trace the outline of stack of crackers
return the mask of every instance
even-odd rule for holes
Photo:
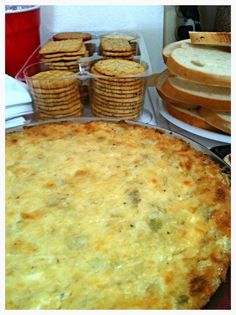
[[[68,71],[54,70],[48,70],[36,74],[27,79],[27,82],[33,99],[36,112],[40,118],[55,118],[74,117],[78,117],[82,116],[83,112],[83,106],[81,102],[80,97],[78,86],[78,81],[73,72]]]
[[[82,39],[83,41],[87,41],[92,39],[92,34],[85,32],[60,32],[62,33],[58,33],[53,36],[53,40],[56,41],[64,40],[77,39]]]
[[[132,59],[133,55],[132,48],[127,39],[119,38],[111,38],[103,37],[101,40],[100,48],[101,52],[101,55],[105,57],[106,58],[113,58]]]
[[[54,70],[67,70],[75,72],[78,72],[79,67],[78,66],[78,60],[82,57],[88,56],[88,52],[84,43],[82,39],[74,39],[55,41],[50,41],[45,44],[39,51],[40,59],[43,62],[47,65],[49,69]]]
[[[118,39],[122,39],[127,40],[131,47],[132,53],[134,55],[138,54],[137,53],[137,43],[136,39],[137,39],[136,37],[128,34],[114,34],[110,33],[112,34],[103,35],[103,38]]]
[[[131,40],[133,41],[129,41],[129,43],[131,47],[133,55],[137,55],[137,41],[135,40]]]
[[[105,59],[97,62],[92,66],[91,71],[94,77],[91,81],[92,96],[91,105],[92,112],[95,116],[104,117],[113,117],[127,119],[134,119],[139,118],[144,101],[145,87],[145,77],[141,75],[146,71],[144,66],[134,61],[119,59]]]

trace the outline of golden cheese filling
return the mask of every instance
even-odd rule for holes
[[[204,155],[194,150],[185,142],[151,129],[124,123],[94,122],[83,124],[74,122],[44,124],[7,134],[6,141],[6,309],[198,309],[205,305],[225,278],[230,258],[230,190],[219,167]]]

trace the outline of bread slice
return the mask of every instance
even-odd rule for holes
[[[210,86],[193,82],[188,80],[183,79],[177,76],[170,76],[169,74],[168,78],[164,84],[163,89],[169,91],[168,93],[169,97],[185,103],[190,103],[197,106],[203,106],[203,107],[219,111],[225,111],[229,112],[231,108],[231,92],[230,88],[221,87],[215,86]]]
[[[199,110],[200,109],[184,109],[172,104],[168,102],[166,102],[166,107],[169,113],[174,117],[192,126],[203,129],[216,132],[220,132],[218,131],[220,130],[210,124],[208,124],[204,118],[200,115]]]
[[[158,75],[154,83],[154,85],[160,97],[165,101],[170,102],[179,106],[179,107],[187,109],[196,108],[197,106],[192,104],[191,102],[186,103],[178,99],[175,99],[171,94],[171,89],[167,87],[166,86],[166,82],[168,79],[169,75],[169,71],[167,70],[164,71]]]
[[[205,120],[207,123],[223,131],[228,134],[231,134],[231,114],[229,113],[224,113],[206,109],[205,108],[201,108],[199,111],[201,115]]]
[[[198,83],[225,87],[230,87],[231,83],[231,55],[229,52],[225,51],[220,48],[202,45],[185,44],[184,47],[177,48],[173,50],[167,60],[167,66],[170,72],[185,79]]]
[[[190,38],[192,44],[208,45],[227,46],[231,46],[231,33],[229,32],[191,32],[190,30],[189,34]]]
[[[174,49],[182,47],[184,47],[186,44],[191,43],[190,39],[186,39],[184,40],[173,42],[165,46],[162,51],[162,54],[164,62],[166,63],[168,58]]]

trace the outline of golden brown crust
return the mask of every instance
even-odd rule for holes
[[[201,308],[208,301],[224,279],[229,264],[230,250],[230,191],[218,166],[204,155],[191,148],[187,143],[152,129],[124,123],[98,122],[83,124],[75,122],[53,123],[26,128],[22,131],[8,134],[6,140],[6,309],[195,309]]]
[[[223,46],[231,46],[231,32],[198,32],[190,31],[189,33],[190,39],[192,44],[210,45]]]
[[[203,108],[200,109],[201,114],[205,119],[208,123],[217,128],[228,134],[231,134],[231,114],[229,113],[222,113],[215,111]]]
[[[173,116],[182,121],[195,127],[216,132],[220,132],[220,130],[208,124],[199,114],[196,109],[196,112],[198,115],[193,114],[190,109],[189,111],[187,110],[183,111],[176,106],[170,103],[166,102],[166,106],[169,113]]]
[[[230,89],[221,88],[221,91],[218,91],[219,95],[213,95],[215,94],[210,95],[210,90],[209,95],[201,93],[202,89],[204,91],[201,84],[197,84],[194,86],[195,90],[184,90],[177,86],[175,84],[171,79],[170,75],[163,85],[163,90],[168,91],[168,95],[172,98],[180,101],[184,103],[190,103],[197,106],[200,106],[215,110],[218,108],[222,111],[226,111],[230,112],[231,106],[230,93]],[[225,99],[219,97],[220,93],[225,96]],[[187,79],[184,84],[188,85]]]
[[[229,112],[231,109],[231,102],[221,99],[217,99],[215,100],[211,98],[207,98],[196,94],[187,93],[182,91],[174,86],[175,85],[170,84],[169,78],[171,78],[171,75],[168,70],[166,70],[159,74],[155,83],[156,88],[161,98],[166,101],[176,105],[182,108],[188,109],[192,109],[196,108],[200,106],[209,109],[213,109],[217,111],[225,112]]]
[[[178,106],[182,108],[189,109],[197,108],[197,106],[190,103],[189,102],[185,103],[180,100],[177,100],[169,95],[169,89],[165,88],[164,88],[166,81],[167,83],[169,73],[168,70],[165,70],[157,76],[157,78],[154,84],[156,88],[158,93],[163,100],[169,102]]]

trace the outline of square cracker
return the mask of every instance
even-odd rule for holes
[[[82,39],[74,39],[72,40],[53,41],[50,41],[48,42],[40,49],[39,53],[40,55],[43,54],[58,53],[63,52],[72,52],[79,51],[82,45]]]
[[[74,73],[70,71],[56,70],[49,70],[41,72],[40,72],[32,76],[30,81],[28,82],[30,90],[31,89],[35,88],[48,89],[56,89],[63,88],[67,87],[71,85],[75,85],[77,83],[77,79],[74,74]]]
[[[101,43],[102,50],[113,52],[127,52],[132,51],[132,49],[128,41],[124,39],[116,39],[106,38],[102,38]]]
[[[53,36],[53,40],[57,41],[61,40],[76,39],[80,38],[84,41],[86,41],[92,39],[92,34],[85,32],[60,32],[62,33],[58,33]]]
[[[65,57],[82,56],[86,55],[88,52],[85,45],[84,44],[83,42],[79,50],[78,51],[68,52],[49,53],[45,54],[41,54],[42,59],[43,58],[47,58],[50,59],[50,58]]]

